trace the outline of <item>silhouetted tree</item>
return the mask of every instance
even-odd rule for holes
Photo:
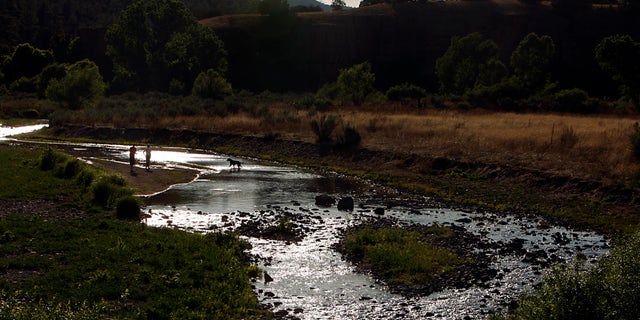
[[[444,55],[436,60],[436,73],[441,85],[440,89],[443,93],[450,94],[462,94],[480,84],[486,85],[490,85],[500,80],[506,69],[503,64],[498,58],[498,49],[496,44],[490,40],[483,40],[481,33],[473,33],[463,37],[457,36],[452,38],[451,43]]]
[[[85,59],[77,62],[69,66],[66,71],[66,75],[60,79],[52,79],[49,84],[46,90],[46,97],[50,100],[62,103],[71,109],[77,109],[95,101],[103,96],[106,86],[96,64],[91,61]]]
[[[51,51],[38,49],[27,43],[23,43],[15,47],[13,53],[5,59],[2,65],[2,73],[4,74],[3,83],[9,84],[23,77],[27,78],[31,78],[37,75],[49,64],[53,62],[53,54]]]
[[[549,80],[549,64],[555,52],[555,47],[552,38],[546,35],[540,36],[535,33],[530,33],[522,39],[514,51],[511,56],[510,62],[514,72],[514,74],[521,83],[523,87],[529,90],[533,93],[542,89]]]
[[[601,68],[611,74],[614,81],[619,82],[619,90],[622,95],[633,100],[637,107],[640,105],[640,43],[633,40],[631,36],[627,35],[613,35],[605,38],[597,45],[595,55],[596,60]]]
[[[369,95],[375,91],[374,87],[375,77],[369,62],[363,62],[363,63],[355,65],[349,68],[340,70],[340,73],[337,80],[337,84],[340,96],[356,105],[362,104]]]
[[[335,11],[342,10],[346,5],[345,1],[341,0],[333,0],[331,4],[332,9]]]

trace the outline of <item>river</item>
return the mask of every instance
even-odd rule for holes
[[[408,203],[405,195],[367,181],[333,175],[324,176],[285,166],[267,164],[243,158],[241,170],[230,168],[227,156],[199,150],[175,149],[156,149],[152,155],[155,168],[189,167],[198,169],[201,173],[193,182],[174,186],[159,194],[145,196],[145,211],[151,215],[145,221],[149,226],[178,228],[191,232],[210,232],[233,231],[244,223],[276,224],[283,215],[290,217],[305,229],[305,237],[299,242],[279,241],[244,236],[252,245],[251,253],[257,257],[257,263],[272,279],[255,281],[255,290],[261,302],[277,312],[303,319],[483,319],[493,310],[500,310],[540,280],[550,262],[568,262],[578,253],[584,254],[590,262],[597,261],[608,249],[607,240],[601,235],[592,232],[576,231],[544,223],[536,218],[517,217],[497,212],[474,212],[445,208],[428,198]],[[332,248],[346,227],[382,217],[374,213],[374,208],[386,208],[383,217],[393,219],[399,224],[433,224],[461,226],[491,245],[475,249],[491,260],[490,266],[498,275],[489,281],[475,283],[465,289],[449,289],[423,297],[409,298],[392,293],[382,284],[375,281],[367,274],[359,273]],[[340,211],[334,206],[328,208],[315,206],[315,196],[325,194],[338,198],[349,196],[355,199],[354,212]],[[83,148],[98,148],[106,159],[126,161],[129,146],[92,144],[77,146]],[[6,139],[5,128],[0,126],[0,139]],[[516,244],[517,250],[501,250]]]

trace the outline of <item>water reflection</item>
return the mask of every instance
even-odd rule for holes
[[[22,134],[31,132],[36,131],[48,126],[47,124],[41,124],[25,126],[21,126],[17,127],[7,126],[0,124],[0,141],[10,140],[10,136]]]
[[[372,209],[384,205],[389,199],[378,199],[374,192],[380,188],[360,181],[336,177],[325,177],[282,167],[262,165],[245,160],[240,172],[233,172],[222,166],[227,157],[208,154],[194,157],[200,160],[199,165],[207,169],[201,179],[187,185],[176,186],[165,193],[146,199],[152,214],[148,221],[150,225],[175,227],[198,232],[209,232],[213,230],[233,230],[243,223],[254,220],[266,221],[277,220],[280,213],[312,218],[307,221],[309,231],[303,241],[296,243],[248,238],[254,247],[252,253],[262,258],[261,267],[274,279],[270,283],[260,282],[255,284],[261,300],[274,308],[304,319],[346,319],[431,318],[456,319],[467,317],[472,319],[483,318],[490,310],[501,308],[540,279],[544,267],[534,261],[525,262],[525,254],[505,253],[495,249],[483,249],[493,262],[491,267],[498,271],[499,277],[481,285],[474,285],[467,289],[448,290],[420,298],[406,298],[393,294],[364,274],[358,273],[330,247],[339,240],[341,230],[375,216]],[[607,243],[602,236],[587,232],[576,232],[555,226],[540,226],[538,219],[520,218],[485,212],[471,213],[433,207],[410,207],[399,205],[386,210],[385,216],[396,219],[401,223],[439,224],[464,226],[468,231],[481,236],[485,241],[504,245],[514,241],[522,245],[523,252],[541,252],[552,261],[565,261],[571,259],[578,250],[594,261],[607,251]],[[353,213],[339,211],[335,208],[318,208],[314,202],[315,196],[322,193],[332,194],[337,198],[348,195],[355,197],[357,210]],[[400,204],[402,200],[390,199]]]
[[[486,283],[465,289],[451,289],[418,298],[407,298],[393,294],[364,274],[358,273],[331,248],[345,228],[371,218],[374,206],[384,206],[389,199],[378,199],[376,193],[380,187],[359,181],[337,177],[326,177],[307,173],[284,167],[269,166],[245,160],[241,170],[230,170],[225,156],[199,151],[153,147],[152,160],[155,165],[167,168],[187,167],[200,169],[200,178],[191,183],[174,186],[165,192],[145,199],[151,214],[146,223],[153,226],[168,226],[196,232],[210,232],[214,230],[233,230],[243,223],[253,220],[269,221],[277,219],[282,212],[306,218],[308,231],[303,240],[297,243],[248,238],[253,245],[252,253],[258,257],[262,268],[274,279],[270,282],[259,281],[255,285],[259,298],[274,309],[305,319],[384,319],[395,318],[482,319],[491,310],[501,308],[539,280],[544,270],[543,265],[527,259],[524,253],[506,252],[496,249],[477,249],[492,259],[491,267],[498,271],[498,277]],[[518,243],[525,252],[540,252],[554,261],[568,261],[579,251],[593,262],[607,251],[607,241],[599,234],[573,231],[557,226],[542,225],[536,218],[524,218],[486,212],[466,212],[429,206],[409,207],[405,204],[386,209],[385,216],[395,219],[400,223],[440,224],[462,226],[487,242],[501,244]],[[99,154],[106,159],[127,162],[129,146],[115,145],[84,144],[73,147],[84,150],[93,156]],[[349,195],[355,198],[357,210],[353,212],[342,212],[334,208],[318,208],[314,202],[315,195],[326,193],[338,197]],[[0,139],[19,132],[15,130],[9,132],[0,126]],[[397,204],[403,204],[402,200],[392,199]],[[138,153],[139,161],[145,155]]]

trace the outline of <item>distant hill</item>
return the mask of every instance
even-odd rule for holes
[[[315,0],[288,0],[290,7],[300,6],[313,7],[319,6],[323,11],[327,11],[331,10],[331,9],[330,5],[325,4]]]
[[[255,27],[259,22],[258,17],[242,16],[224,16],[201,21],[205,25],[212,27],[224,42],[229,54],[229,76],[234,86],[250,90],[294,91],[315,90],[338,77],[339,70],[364,61],[370,62],[375,73],[377,87],[384,89],[397,84],[407,82],[420,85],[434,92],[440,87],[434,70],[436,60],[444,54],[451,42],[452,37],[478,32],[498,45],[500,57],[508,66],[510,55],[521,40],[530,32],[551,36],[557,49],[552,64],[552,79],[558,81],[561,88],[582,88],[597,96],[607,96],[616,91],[603,80],[608,78],[594,60],[594,48],[605,37],[614,34],[629,34],[635,39],[640,39],[640,21],[634,13],[607,8],[590,10],[577,15],[568,15],[544,3],[533,3],[515,0],[489,0],[485,1],[443,1],[399,2],[395,5],[381,4],[348,10],[305,13],[299,14],[294,26],[268,32],[268,26]]]

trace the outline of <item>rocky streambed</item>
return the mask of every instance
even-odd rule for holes
[[[198,166],[207,169],[192,183],[173,187],[165,192],[146,199],[149,225],[173,227],[195,232],[233,231],[242,234],[253,246],[251,252],[265,272],[264,278],[255,283],[255,289],[263,303],[272,308],[279,316],[306,319],[381,319],[396,318],[481,319],[494,310],[507,308],[519,295],[539,281],[544,271],[554,264],[567,262],[580,253],[593,263],[609,250],[606,237],[595,233],[568,229],[535,217],[518,216],[497,212],[475,211],[448,207],[430,198],[407,194],[358,179],[338,176],[322,176],[301,171],[294,168],[265,165],[245,159],[241,170],[229,169],[224,155],[208,154],[199,158]],[[346,229],[363,223],[391,225],[409,228],[436,224],[452,228],[459,235],[449,245],[473,257],[477,263],[434,283],[415,288],[390,287],[378,278],[361,270],[335,249]],[[342,198],[352,198],[353,210],[338,210],[338,204]],[[315,200],[320,195],[326,195],[335,201],[319,205]]]
[[[228,168],[227,156],[201,151],[173,149],[153,151],[154,166],[169,170],[179,168],[199,171],[198,178],[190,183],[175,185],[165,191],[146,198],[147,225],[178,228],[193,232],[233,231],[242,234],[253,246],[251,253],[265,273],[263,278],[255,283],[255,290],[262,302],[272,308],[280,318],[321,319],[384,319],[393,318],[420,319],[481,319],[492,311],[507,308],[521,294],[540,280],[543,273],[553,264],[567,262],[578,254],[595,263],[608,249],[607,238],[594,232],[572,230],[535,217],[452,207],[427,197],[407,194],[366,181],[333,175],[318,175],[291,168],[243,160],[242,170]],[[412,229],[437,224],[456,230],[457,237],[449,245],[474,258],[478,264],[440,281],[417,289],[390,287],[376,277],[360,270],[335,249],[346,229],[365,223],[391,225]],[[103,154],[91,156],[111,161],[126,162],[128,146],[94,145]],[[351,198],[352,210],[339,210],[340,200]],[[315,199],[319,194],[335,200],[329,203],[318,204]]]

